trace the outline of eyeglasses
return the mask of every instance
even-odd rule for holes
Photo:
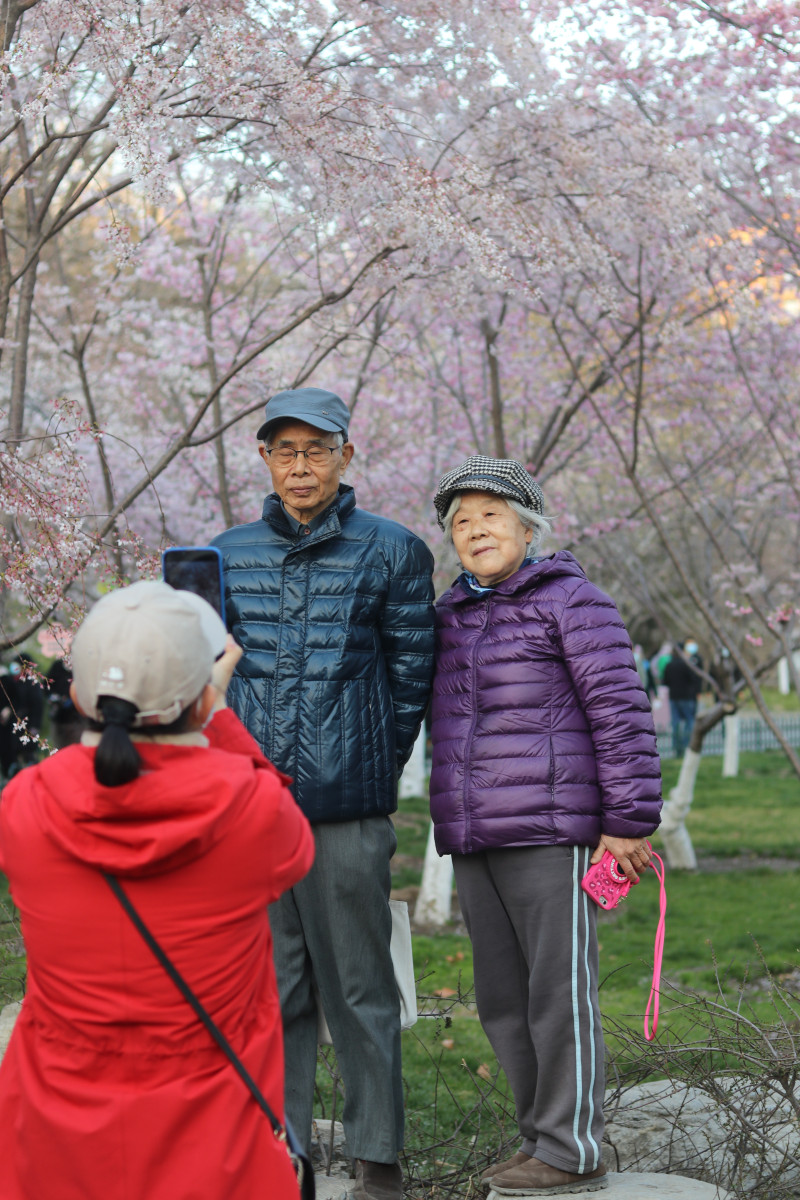
[[[299,454],[305,456],[307,461],[315,465],[324,465],[330,463],[330,457],[342,447],[330,447],[322,445],[314,445],[304,450],[299,450],[285,446],[265,450],[266,454],[270,456],[271,460],[283,466],[287,466],[293,463]]]

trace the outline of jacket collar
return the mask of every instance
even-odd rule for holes
[[[140,734],[133,728],[130,732],[130,738],[132,742],[156,745],[170,745],[196,747],[208,747],[210,742],[200,731],[180,734],[176,733],[167,735],[159,734]],[[99,744],[102,736],[100,731],[92,730],[86,730],[81,734],[80,744],[95,749]]]
[[[262,512],[262,519],[297,546],[306,546],[337,535],[341,532],[342,523],[356,507],[355,491],[351,486],[340,483],[337,496],[333,499],[330,505],[314,518],[312,531],[306,536],[296,534],[292,529],[277,493],[270,493],[265,499]]]
[[[452,604],[460,604],[477,600],[493,594],[509,595],[534,588],[544,579],[552,576],[569,575],[585,578],[585,574],[574,556],[569,551],[558,551],[535,562],[526,562],[512,575],[484,593],[477,593],[471,589],[465,580],[464,573],[456,579],[447,594],[448,602]]]
[[[461,586],[474,595],[481,595],[493,592],[498,585],[481,585],[474,574],[466,570],[459,576],[458,581]],[[518,569],[521,572],[529,569],[540,560],[537,558],[525,558],[523,562]]]

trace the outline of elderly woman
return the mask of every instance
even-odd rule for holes
[[[647,839],[659,823],[660,769],[649,702],[638,677],[630,641],[614,602],[590,581],[571,553],[536,554],[547,525],[540,487],[518,462],[473,456],[441,479],[434,501],[440,523],[451,537],[464,571],[437,603],[437,662],[433,698],[431,808],[439,854],[452,854],[461,909],[473,944],[476,998],[480,1019],[513,1091],[521,1140],[518,1152],[484,1172],[483,1180],[499,1195],[550,1195],[603,1188],[607,1183],[601,1157],[604,1051],[598,1003],[598,954],[595,907],[579,887],[587,868],[608,849],[634,883],[650,861]]]

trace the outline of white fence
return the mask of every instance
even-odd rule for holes
[[[740,716],[739,748],[740,752],[779,749],[779,745],[774,735],[761,716]],[[790,746],[800,748],[800,713],[774,715],[773,719]],[[720,723],[704,737],[701,755],[723,755],[725,743],[723,723]],[[674,756],[671,730],[658,732],[658,748],[662,757]]]

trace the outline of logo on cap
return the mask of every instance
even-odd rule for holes
[[[116,683],[124,682],[125,674],[123,668],[111,666],[105,669],[101,676],[101,682]]]

